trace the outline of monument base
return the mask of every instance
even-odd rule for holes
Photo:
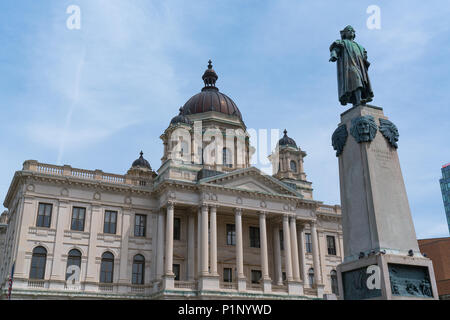
[[[337,267],[338,276],[339,296],[339,300],[439,300],[432,262],[431,259],[416,257],[386,254],[377,254],[360,259],[343,263]]]

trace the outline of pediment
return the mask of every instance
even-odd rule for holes
[[[303,198],[300,194],[293,189],[282,182],[264,173],[256,168],[252,167],[250,168],[242,169],[227,173],[204,179],[200,181],[202,184],[219,185],[229,188],[238,190],[276,195],[293,196]]]

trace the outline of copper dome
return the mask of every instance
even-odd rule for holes
[[[214,85],[218,77],[214,70],[212,68],[211,60],[209,60],[208,68],[202,76],[205,86],[202,88],[201,92],[193,96],[186,102],[182,108],[182,114],[185,115],[201,113],[210,111],[214,111],[237,117],[242,120],[242,116],[237,106],[231,98],[219,91],[219,89]]]

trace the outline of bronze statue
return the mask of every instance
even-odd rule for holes
[[[347,26],[341,32],[341,40],[337,40],[330,45],[330,53],[331,56],[329,61],[333,62],[337,61],[337,70],[338,86],[339,100],[342,106],[351,103],[355,106],[372,101],[373,94],[368,74],[368,69],[370,64],[367,60],[367,52],[363,47],[354,41],[355,35],[355,31],[352,26]]]

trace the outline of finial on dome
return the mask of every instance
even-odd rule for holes
[[[285,128],[283,132],[286,137],[287,134],[287,130]]]
[[[143,151],[141,149],[140,153],[140,157],[143,157]]]
[[[202,78],[204,82],[205,86],[202,90],[211,89],[218,90],[215,85],[216,81],[217,81],[218,77],[216,73],[212,67],[212,63],[211,58],[208,62],[208,68],[204,73],[202,77]]]

